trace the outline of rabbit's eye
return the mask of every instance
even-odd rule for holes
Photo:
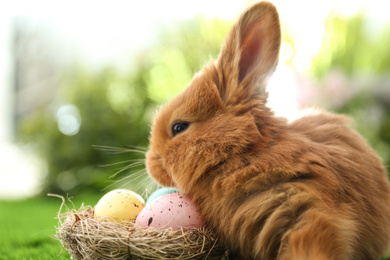
[[[181,123],[177,123],[173,124],[172,128],[172,132],[173,136],[174,136],[184,131],[188,128],[189,124],[190,123],[183,122],[179,122]]]

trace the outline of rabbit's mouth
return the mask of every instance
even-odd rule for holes
[[[173,181],[166,170],[163,166],[163,157],[156,153],[152,151],[148,151],[146,155],[146,167],[149,175],[160,184],[163,186],[170,187],[175,186],[174,182]]]

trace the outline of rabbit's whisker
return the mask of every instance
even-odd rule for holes
[[[129,148],[117,147],[109,146],[97,145],[93,145],[94,148],[98,150],[108,152],[114,154],[118,154],[134,152],[137,153],[146,154],[146,148],[136,147],[138,148]]]
[[[135,162],[124,167],[116,172],[112,175],[111,174],[110,178],[114,178],[115,177],[119,174],[125,171],[136,167],[141,165],[145,165],[144,164],[143,160],[142,162]]]
[[[109,167],[118,165],[132,162],[140,162],[138,163],[143,164],[145,161],[145,159],[130,159],[132,160],[127,160],[113,163],[100,165],[96,165],[99,167]]]

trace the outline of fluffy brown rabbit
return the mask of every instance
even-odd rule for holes
[[[245,11],[228,34],[217,61],[211,63],[195,76],[187,88],[161,109],[155,119],[151,134],[150,146],[147,155],[147,168],[150,175],[163,186],[174,186],[188,194],[199,207],[208,225],[220,235],[222,241],[241,259],[275,259],[292,260],[335,259],[339,260],[378,259],[385,253],[390,241],[390,186],[380,159],[361,136],[350,128],[350,120],[344,116],[327,113],[308,115],[289,123],[285,119],[276,117],[266,105],[267,97],[265,86],[268,78],[277,65],[281,38],[280,26],[277,11],[271,3],[259,2]]]

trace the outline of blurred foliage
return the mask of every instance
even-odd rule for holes
[[[19,138],[25,142],[33,142],[48,164],[48,175],[44,192],[76,194],[81,189],[89,189],[100,191],[115,181],[109,177],[124,168],[116,180],[130,175],[130,178],[113,184],[139,190],[138,183],[143,181],[139,174],[144,166],[132,169],[125,169],[132,161],[145,158],[143,153],[126,152],[126,149],[94,149],[94,145],[101,146],[131,148],[147,147],[149,129],[156,106],[164,102],[188,84],[194,73],[200,69],[205,61],[209,60],[211,54],[215,59],[229,26],[226,21],[198,19],[186,21],[176,27],[163,30],[156,45],[141,52],[136,59],[137,63],[134,70],[122,75],[113,68],[107,68],[97,72],[89,71],[79,65],[71,68],[65,76],[58,95],[51,104],[37,109],[22,120],[19,124]],[[77,134],[71,135],[63,134],[59,129],[58,111],[62,107],[69,104],[78,111],[81,124]],[[111,167],[98,167],[101,165],[108,165]]]
[[[147,59],[150,65],[150,69],[147,73],[148,94],[154,102],[159,103],[166,101],[187,85],[195,73],[199,71],[206,62],[213,58],[217,57],[223,41],[231,25],[229,22],[218,20],[206,20],[202,18],[198,18],[179,25],[169,30],[162,31],[159,43],[148,52]]]
[[[112,173],[105,168],[97,166],[111,163],[112,159],[108,154],[94,148],[93,145],[98,145],[115,147],[138,146],[147,146],[148,125],[150,120],[149,101],[147,97],[144,80],[141,75],[120,76],[112,70],[106,69],[96,74],[91,74],[79,68],[66,76],[61,94],[53,103],[41,108],[23,121],[20,125],[20,133],[25,141],[35,142],[42,155],[46,160],[48,165],[47,192],[53,192],[70,191],[88,186],[98,189],[103,189],[107,184],[108,178]],[[76,135],[66,135],[59,131],[56,113],[61,106],[67,104],[71,104],[78,108],[81,120],[81,127]],[[118,153],[113,161],[119,162],[140,157],[133,153],[129,159],[126,154]]]
[[[319,80],[324,82],[331,77],[332,71],[340,71],[345,77],[344,82],[348,91],[346,100],[342,102],[337,102],[340,96],[330,96],[325,102],[331,110],[351,116],[355,121],[355,127],[369,142],[382,158],[388,170],[390,166],[390,71],[390,23],[386,25],[373,23],[368,20],[364,13],[359,13],[352,17],[345,17],[334,15],[329,16],[326,22],[324,40],[320,53],[313,60],[313,66],[311,72]],[[321,93],[325,89],[317,89]],[[333,86],[324,86],[329,88]]]
[[[325,23],[325,34],[320,53],[314,58],[312,71],[318,78],[322,78],[326,76],[330,69],[335,68],[342,69],[346,74],[350,76],[362,73],[381,74],[388,73],[390,66],[390,50],[389,46],[390,38],[390,24],[386,27],[382,29],[382,24],[375,24],[369,21],[364,13],[359,13],[352,17],[345,17],[338,15],[330,15]]]

